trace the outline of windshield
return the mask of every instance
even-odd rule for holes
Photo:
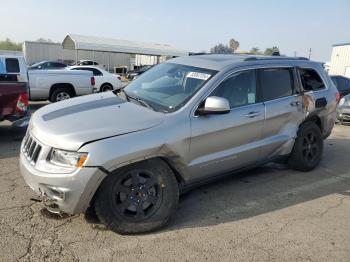
[[[182,106],[216,73],[216,71],[212,70],[178,64],[168,63],[163,63],[151,68],[139,77],[130,83],[125,89],[125,91],[128,95],[139,98],[150,104],[154,108],[160,111],[169,112],[175,111]]]

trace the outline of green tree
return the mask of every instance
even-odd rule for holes
[[[263,54],[262,53],[258,47],[254,47],[250,49],[252,50],[249,51],[249,54],[259,55]]]
[[[212,53],[219,54],[232,54],[233,52],[233,50],[228,46],[221,43],[217,44],[219,45],[216,45],[210,49],[211,54]]]
[[[5,39],[7,40],[1,41],[0,42],[0,50],[4,50],[17,51],[22,51],[22,44],[20,43],[16,43],[12,41],[8,38]]]
[[[278,47],[276,46],[270,48],[266,48],[264,54],[267,55],[271,55],[278,52],[278,53],[280,52]]]
[[[239,47],[240,45],[240,43],[234,39],[232,39],[234,38],[230,39],[229,43],[229,47],[232,51],[232,53],[235,53]]]

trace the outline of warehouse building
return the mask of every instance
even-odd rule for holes
[[[157,64],[169,58],[188,55],[188,52],[176,49],[168,45],[114,39],[70,34],[66,36],[62,43],[35,42],[29,41],[25,41],[23,45],[23,50],[26,61],[29,65],[38,62],[45,60],[59,60],[67,62],[74,62],[78,60],[93,60],[104,66],[108,71],[115,71],[116,68],[125,67],[132,69],[136,66]]]
[[[332,75],[342,75],[350,78],[350,43],[342,43],[344,44],[339,44],[333,45],[330,64],[329,74]]]

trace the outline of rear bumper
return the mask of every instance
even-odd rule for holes
[[[59,212],[70,214],[75,214],[84,212],[88,207],[93,196],[102,181],[106,175],[99,169],[95,167],[91,168],[81,168],[70,174],[59,174],[47,173],[36,170],[34,166],[29,163],[27,159],[21,151],[20,158],[20,171],[25,181],[33,191],[35,191],[45,202],[49,202],[55,205],[58,213]]]

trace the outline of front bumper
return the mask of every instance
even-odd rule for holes
[[[348,106],[338,106],[337,111],[337,117],[339,120],[343,120],[350,121],[350,107]]]
[[[75,214],[84,212],[89,205],[92,198],[100,184],[106,175],[106,174],[96,167],[85,167],[78,169],[72,173],[68,174],[45,173],[34,168],[36,167],[28,161],[21,148],[20,159],[20,171],[25,181],[29,186],[33,190],[45,201],[54,204],[58,212],[70,214]]]

